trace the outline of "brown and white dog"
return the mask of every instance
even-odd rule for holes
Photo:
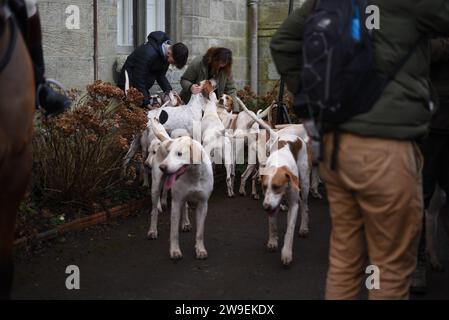
[[[217,106],[217,113],[219,117],[225,128],[226,129],[230,129],[233,119],[236,118],[236,115],[233,115],[233,106],[234,102],[232,97],[230,95],[224,94],[223,94],[218,101]]]
[[[177,92],[172,90],[166,95],[164,100],[165,100],[164,104],[160,107],[166,107],[170,106],[173,107],[185,105],[184,101],[182,100]]]
[[[160,108],[162,105],[162,101],[161,97],[157,94],[151,94],[149,100],[148,107],[150,110]]]
[[[277,216],[279,213],[283,199],[287,202],[288,206],[287,228],[284,239],[284,244],[281,253],[281,261],[286,266],[290,265],[292,261],[292,252],[294,233],[299,208],[301,212],[301,222],[299,232],[301,237],[307,236],[309,231],[309,220],[308,197],[310,185],[310,158],[305,138],[305,130],[299,125],[287,127],[276,132],[255,116],[255,121],[268,131],[270,137],[267,145],[270,154],[264,166],[259,172],[261,176],[262,184],[265,193],[264,197],[263,206],[269,216],[269,239],[267,245],[268,250],[272,251],[276,250],[278,246],[277,223]],[[242,108],[246,111],[246,107],[242,104]]]
[[[279,212],[283,198],[287,203],[289,208],[287,226],[281,258],[284,265],[289,265],[292,260],[292,247],[296,221],[299,207],[301,212],[301,223],[299,232],[300,236],[304,237],[308,235],[309,229],[308,225],[309,221],[308,197],[310,184],[310,168],[306,143],[298,136],[282,132],[282,130],[278,133],[277,148],[274,144],[270,151],[270,155],[267,160],[265,168],[260,170],[262,185],[265,193],[263,206],[269,215],[269,240],[267,246],[269,250],[274,250],[278,247],[277,224],[276,217]]]

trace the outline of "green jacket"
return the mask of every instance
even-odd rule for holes
[[[379,70],[387,74],[393,73],[397,65],[418,42],[422,36],[424,39],[395,78],[387,87],[381,97],[369,112],[358,115],[339,126],[340,130],[364,136],[395,139],[413,139],[426,134],[431,116],[429,108],[430,92],[429,76],[430,54],[428,38],[433,34],[449,35],[449,1],[445,0],[373,0],[369,3],[379,6],[380,12],[380,29],[374,31],[375,62]],[[273,59],[279,72],[286,80],[289,90],[295,94],[301,90],[301,56],[304,25],[307,17],[311,11],[314,0],[307,0],[305,4],[294,12],[281,26],[272,39],[270,46]]]
[[[181,78],[181,84],[182,90],[180,96],[186,104],[190,100],[191,94],[190,88],[194,84],[198,84],[200,81],[210,79],[208,72],[208,67],[203,61],[203,57],[199,56],[192,60],[187,69]],[[234,111],[238,111],[239,107],[236,100],[236,90],[234,81],[232,77],[228,79],[223,71],[220,71],[218,77],[217,98],[219,99],[222,94],[228,94],[233,98],[234,102]]]

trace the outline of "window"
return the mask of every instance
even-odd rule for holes
[[[146,0],[146,31],[147,35],[153,31],[165,31],[165,17],[166,13],[165,8],[165,0]]]
[[[117,33],[118,31],[117,38],[117,42],[118,46],[125,47],[134,47],[134,25],[133,20],[134,22],[133,0],[117,0]]]
[[[166,17],[171,7],[171,1],[159,0],[148,0],[144,1],[132,0],[117,0],[117,42],[119,53],[130,53],[137,46],[145,42],[149,33],[155,31],[166,31],[170,30],[170,24],[166,29],[166,21],[170,21]]]

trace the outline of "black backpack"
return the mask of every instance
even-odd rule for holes
[[[331,167],[336,168],[336,154],[338,148],[338,125],[359,114],[369,111],[381,96],[385,88],[407,61],[422,39],[416,44],[397,66],[392,74],[386,75],[377,70],[374,59],[374,50],[371,32],[366,27],[366,9],[368,5],[368,0],[315,0],[314,8],[306,22],[304,29],[302,79],[302,90],[295,98],[293,107],[299,118],[303,120],[304,125],[312,141],[313,153],[316,161],[322,160],[322,139],[323,123],[327,124],[326,128],[337,132],[334,136],[334,148]]]
[[[330,124],[339,124],[358,114],[369,111],[380,96],[388,83],[389,78],[377,71],[374,63],[372,38],[365,24],[366,16],[365,11],[368,4],[368,0],[319,0],[318,4],[306,22],[304,32],[302,82],[302,92],[295,97],[295,111],[301,119],[314,118]],[[356,33],[354,37],[354,28]]]

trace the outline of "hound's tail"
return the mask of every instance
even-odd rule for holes
[[[127,93],[130,88],[130,85],[128,73],[125,69],[125,96],[127,96]]]
[[[171,140],[170,136],[168,134],[163,126],[164,125],[161,125],[157,119],[158,118],[149,118],[149,127],[157,138],[162,141]]]
[[[260,116],[257,116],[252,112],[248,110],[248,109],[241,100],[237,97],[237,101],[241,108],[256,122],[263,128],[269,132],[270,136],[275,137],[277,137],[277,133],[267,124],[263,121],[261,119],[261,114],[258,115]],[[271,106],[265,110],[272,108],[272,106]]]

